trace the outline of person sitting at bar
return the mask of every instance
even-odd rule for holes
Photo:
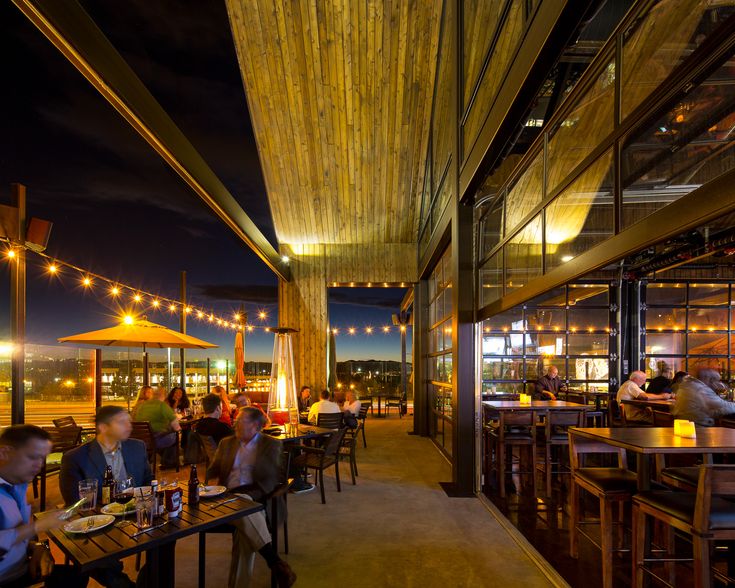
[[[299,413],[308,412],[312,404],[311,391],[309,386],[302,386],[300,391],[298,401],[299,409]]]
[[[320,400],[312,405],[309,410],[308,421],[313,424],[317,424],[318,414],[323,413],[338,413],[342,412],[338,404],[330,400],[330,395],[329,391],[325,389],[320,394]]]
[[[33,425],[24,424],[6,427],[0,435],[0,586],[7,588],[25,588],[44,581],[46,587],[80,588],[87,586],[89,576],[80,574],[73,566],[55,564],[47,544],[35,541],[37,534],[61,527],[65,523],[60,518],[61,511],[47,514],[34,521],[31,515],[31,507],[26,498],[28,484],[39,474],[52,447],[49,433]]]
[[[540,377],[535,384],[535,390],[533,396],[533,400],[556,400],[559,392],[566,390],[566,386],[558,376],[558,370],[554,365],[550,365],[545,376]]]
[[[219,420],[221,415],[221,398],[216,394],[209,394],[202,399],[202,408],[204,413],[204,417],[198,421],[194,427],[194,431],[201,435],[212,437],[218,446],[222,439],[233,434],[233,430],[229,427]]]
[[[641,387],[645,384],[646,376],[644,372],[637,370],[630,374],[629,379],[621,385],[617,393],[616,399],[620,408],[624,413],[626,422],[631,423],[653,423],[653,417],[652,412],[643,408],[622,403],[623,400],[629,400],[634,399],[647,401],[648,400],[663,400],[671,398],[671,394],[667,393],[653,394],[644,392]]]
[[[158,397],[154,396],[141,404],[136,413],[136,420],[149,422],[154,435],[157,450],[161,451],[161,469],[176,467],[176,454],[175,445],[177,441],[177,434],[181,429],[180,424],[173,410],[163,399],[164,390],[158,387]]]
[[[166,396],[166,402],[174,411],[176,415],[184,416],[188,416],[187,413],[191,408],[191,404],[187,394],[182,388],[177,386],[171,389],[170,393]]]
[[[674,389],[676,397],[675,403],[672,409],[672,414],[675,418],[688,420],[703,426],[714,426],[715,418],[735,414],[735,402],[729,402],[718,395],[727,389],[718,371],[711,368],[703,368],[698,371],[698,379],[687,375]]]
[[[352,391],[347,391],[345,401],[342,407],[344,412],[350,412],[354,416],[358,415],[361,407],[361,403],[356,397],[355,393]]]
[[[672,385],[672,369],[665,361],[658,362],[659,375],[652,379],[648,384],[645,390],[648,394],[670,393]]]
[[[246,493],[251,499],[265,503],[278,484],[283,448],[281,442],[260,433],[266,421],[262,412],[254,407],[247,407],[240,410],[235,423],[235,435],[222,440],[206,473],[206,479],[216,478],[231,491]],[[296,576],[286,561],[281,560],[271,540],[264,511],[259,511],[230,523],[236,529],[233,538],[232,556],[228,588],[249,587],[252,570],[252,557],[257,551],[275,573],[279,587],[293,586]]]
[[[154,393],[152,387],[148,386],[143,386],[140,390],[138,394],[135,402],[131,410],[131,415],[133,420],[137,420],[137,410],[144,402],[149,400],[153,398]]]

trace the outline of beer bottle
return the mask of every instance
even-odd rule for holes
[[[115,482],[111,466],[109,464],[105,470],[102,483],[102,488],[101,505],[107,505],[111,503],[113,498]]]
[[[188,505],[194,505],[198,504],[199,500],[199,482],[197,472],[197,468],[196,464],[192,464],[191,469],[190,477],[188,483]]]

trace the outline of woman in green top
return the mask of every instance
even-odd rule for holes
[[[164,401],[160,392],[157,398],[151,387],[145,385],[141,390],[141,397],[148,393],[143,391],[149,388],[152,398],[139,405],[135,414],[135,420],[149,422],[155,438],[156,448],[161,451],[161,468],[176,467],[176,456],[175,445],[179,440],[177,434],[181,429],[179,422],[172,408]]]

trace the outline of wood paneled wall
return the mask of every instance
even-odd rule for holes
[[[327,333],[329,327],[328,304],[328,287],[330,283],[369,282],[413,283],[416,279],[416,244],[396,244],[348,245],[325,244],[281,246],[281,253],[289,256],[292,275],[292,282],[279,281],[279,326],[293,328],[299,331],[293,335],[295,368],[299,385],[311,385],[315,392],[326,387]]]

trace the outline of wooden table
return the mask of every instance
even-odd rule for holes
[[[177,540],[235,520],[263,509],[263,505],[241,497],[232,502],[221,504],[225,500],[238,496],[229,492],[215,498],[201,500],[199,504],[194,506],[188,505],[186,487],[184,487],[184,504],[180,517],[168,519],[168,523],[162,527],[140,535],[134,538],[134,534],[139,530],[134,523],[118,528],[114,523],[96,532],[89,534],[69,534],[61,529],[49,531],[48,535],[67,557],[76,564],[82,573],[92,569],[144,551],[147,553],[146,586],[175,587],[175,566],[174,547]],[[135,512],[127,517],[135,520]],[[155,525],[163,521],[156,519]]]
[[[591,410],[593,406],[557,400],[553,401],[546,401],[534,400],[529,403],[522,403],[519,401],[506,401],[482,401],[483,406],[487,407],[494,411],[525,410],[531,410],[541,412],[553,410]]]
[[[295,430],[292,426],[281,425],[277,427],[282,431],[278,434],[264,430],[263,433],[277,440],[287,443],[308,439],[328,436],[335,432],[334,430],[322,427],[299,424]]]
[[[674,405],[675,401],[673,400],[653,400],[631,399],[624,399],[621,403],[641,408],[652,408],[650,409],[669,413]]]
[[[674,436],[674,428],[668,427],[585,428],[569,428],[569,435],[624,448],[635,453],[637,458],[637,484],[640,491],[650,490],[650,455],[663,454],[703,454],[709,463],[713,453],[735,453],[735,429],[716,427],[704,427],[696,426],[697,437],[693,439]]]

